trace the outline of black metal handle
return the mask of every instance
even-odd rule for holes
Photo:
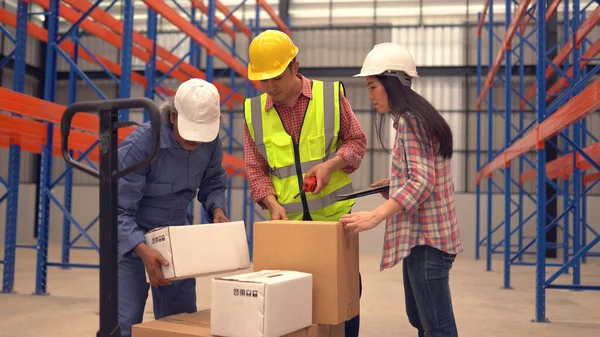
[[[84,102],[80,102],[69,105],[63,114],[61,121],[61,128],[62,142],[61,146],[62,154],[66,162],[83,171],[95,177],[99,178],[99,172],[92,168],[74,160],[69,153],[68,146],[68,139],[71,127],[72,120],[75,114],[83,112],[90,113],[112,113],[122,109],[144,108],[149,112],[153,139],[153,144],[151,154],[143,160],[125,169],[116,171],[111,174],[114,179],[121,177],[140,169],[151,163],[157,155],[159,150],[161,121],[158,108],[152,100],[145,98],[135,98],[131,99],[119,99],[107,100]],[[102,145],[102,135],[100,135],[100,142]]]

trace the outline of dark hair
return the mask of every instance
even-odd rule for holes
[[[407,86],[403,85],[397,77],[389,76],[376,76],[386,90],[390,112],[395,121],[402,117],[409,128],[416,136],[417,142],[428,152],[435,152],[445,158],[451,158],[453,151],[453,141],[452,132],[447,122],[441,115],[427,100]],[[376,131],[378,136],[379,141],[383,148],[387,150],[382,139],[386,116],[380,115]],[[414,118],[407,118],[407,113]],[[416,121],[416,125],[412,122]],[[432,147],[436,147],[435,151]]]

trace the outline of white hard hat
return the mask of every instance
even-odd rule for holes
[[[398,76],[397,72],[402,72],[412,78],[417,78],[418,76],[415,63],[413,57],[406,48],[396,43],[386,42],[375,45],[371,51],[366,56],[360,73],[352,77],[363,77],[381,75],[385,75]]]

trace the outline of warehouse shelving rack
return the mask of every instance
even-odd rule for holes
[[[245,0],[231,10],[217,0],[209,0],[206,5],[198,0],[192,0],[189,13],[175,0],[139,0],[148,7],[148,20],[146,36],[134,30],[134,11],[133,0],[122,0],[123,19],[119,20],[107,12],[118,1],[98,0],[91,1],[71,0],[19,0],[16,14],[0,8],[0,30],[15,43],[15,50],[0,62],[0,66],[5,66],[12,58],[14,73],[13,91],[1,91],[0,101],[8,102],[24,91],[26,40],[28,35],[46,43],[46,61],[44,67],[44,99],[48,104],[56,101],[57,61],[60,55],[69,65],[69,105],[76,101],[77,80],[81,79],[102,99],[109,99],[79,65],[81,60],[97,65],[118,85],[119,92],[116,98],[130,98],[131,84],[136,83],[144,87],[146,97],[152,100],[163,99],[165,95],[174,95],[174,89],[164,85],[164,79],[171,78],[181,82],[193,77],[198,77],[213,82],[220,93],[223,110],[233,112],[236,106],[243,105],[244,98],[257,95],[257,84],[247,80],[246,60],[236,53],[236,43],[247,43],[260,29],[260,12],[264,11],[279,28],[290,35],[289,27],[264,0],[256,0],[256,16],[245,25],[234,13],[246,4]],[[47,294],[47,266],[97,268],[99,265],[70,263],[70,249],[100,249],[86,232],[97,222],[98,217],[84,228],[71,214],[73,179],[70,165],[56,180],[52,180],[52,156],[58,131],[54,127],[61,115],[43,121],[47,127],[44,147],[38,149],[41,156],[37,246],[21,246],[37,250],[35,295]],[[21,147],[18,141],[23,135],[5,132],[0,134],[1,145],[10,148],[9,178],[0,181],[9,190],[0,200],[7,202],[7,214],[4,262],[3,292],[14,292],[14,278],[16,242],[17,210]],[[227,147],[223,162],[228,174],[228,191],[232,191],[232,179],[236,177],[243,180],[243,218],[248,227],[250,250],[252,249],[252,228],[255,216],[260,216],[249,196],[243,158],[232,155],[236,144],[241,147],[241,142],[234,137],[233,120],[238,113],[230,113],[228,125],[223,125],[223,145]],[[159,33],[156,28],[159,16],[176,26],[190,38],[190,49],[181,59],[156,43]],[[48,245],[50,221],[50,201],[54,202],[63,213],[63,237],[61,262],[48,262]],[[116,63],[92,52],[80,39],[85,34],[95,36],[121,50],[120,62]],[[31,2],[43,7],[48,24],[46,29],[29,21]],[[228,84],[218,81],[214,73],[214,58],[224,62],[230,70],[231,78]],[[96,169],[91,153],[97,150],[98,141],[85,150],[75,149],[72,155]],[[65,193],[62,204],[52,193],[52,189],[62,181]],[[132,63],[133,56],[145,63],[144,76],[133,70]],[[71,23],[70,28],[59,34],[59,17]],[[205,50],[206,64],[204,70],[200,69],[200,49]],[[120,110],[119,117],[122,122],[129,121],[129,110]],[[16,28],[15,38],[5,29],[4,25]],[[71,240],[71,226],[75,226],[79,233]],[[82,237],[88,241],[89,245],[75,244]],[[231,193],[228,193],[227,208],[232,209]],[[226,15],[222,21],[216,17],[216,10]],[[226,33],[232,42],[226,42],[219,33]],[[245,79],[241,85],[234,82],[235,76]],[[168,3],[174,3],[184,14],[173,9]],[[103,3],[111,3],[102,10],[99,5]],[[28,146],[27,150],[35,152],[34,148]],[[217,39],[226,47],[217,45]],[[63,112],[59,109],[54,111],[59,115]],[[206,18],[206,24],[202,25],[202,18]],[[239,42],[245,36],[246,41]]]
[[[586,208],[586,196],[599,180],[599,174],[586,174],[587,170],[593,168],[600,171],[600,147],[597,138],[586,129],[586,117],[600,107],[600,79],[593,79],[600,68],[595,58],[600,50],[599,40],[591,41],[586,37],[600,21],[600,7],[596,7],[588,17],[586,12],[593,2],[564,1],[564,42],[547,48],[546,27],[560,5],[560,0],[555,0],[548,4],[545,0],[515,2],[510,0],[505,0],[506,18],[505,23],[506,31],[503,37],[495,35],[492,28],[494,17],[494,0],[485,2],[483,14],[479,14],[478,45],[477,151],[476,258],[480,259],[480,246],[485,243],[486,269],[491,271],[492,255],[502,249],[504,266],[503,277],[504,288],[511,288],[511,265],[534,265],[536,269],[536,293],[535,322],[546,322],[546,289],[600,290],[600,286],[581,285],[581,266],[587,256],[594,256],[588,251],[600,241],[600,237],[588,224]],[[556,226],[563,231],[563,242],[554,246],[563,249],[562,261],[551,263],[546,259],[546,249],[551,247],[546,238],[547,231]],[[523,70],[525,46],[535,51],[537,67],[533,86],[526,90]],[[494,186],[504,195],[503,221],[496,226],[492,224],[492,200]],[[494,127],[493,117],[496,113],[504,119],[504,146],[493,154]],[[564,153],[560,158],[546,162],[546,146],[558,146],[549,140],[555,135],[564,140]],[[482,124],[481,115],[483,102],[487,102],[487,160],[483,166],[481,156]],[[485,237],[481,238],[481,182],[487,178],[487,216]],[[484,80],[482,74],[482,31],[484,27],[488,33],[489,72]],[[497,81],[504,84],[505,114],[500,114],[494,104],[494,85]],[[564,200],[564,211],[554,219],[547,214],[547,204],[560,195]],[[523,229],[531,219],[535,219],[536,235],[528,243]],[[523,213],[523,202],[526,197],[537,205],[535,212],[525,217]],[[557,278],[572,269],[572,284],[554,284]],[[513,97],[519,100],[519,120],[516,126],[512,120]],[[536,183],[536,194],[529,194],[523,187],[524,182],[534,179]],[[535,120],[525,125],[525,106],[535,110]],[[524,261],[523,256],[536,243],[535,262]],[[546,194],[546,184],[553,186],[559,192],[549,199]],[[495,244],[492,239],[493,233],[503,228],[503,239]],[[518,67],[519,88],[513,88],[513,68]],[[504,187],[493,181],[496,171],[504,177]],[[535,149],[536,161],[529,160],[524,154]],[[555,74],[561,77],[548,88],[547,81]],[[518,178],[510,167],[518,158]],[[492,45],[495,39],[502,41],[500,49],[495,51]],[[562,178],[565,183],[561,189],[552,179]],[[530,20],[535,23],[530,33],[525,33]],[[551,60],[547,55],[556,49],[558,54]],[[518,201],[513,200],[513,186],[518,192]],[[505,66],[505,74],[497,73],[503,62]],[[547,267],[557,267],[547,278]],[[516,245],[511,244],[514,234],[518,236]],[[587,147],[588,138],[596,143]],[[512,220],[516,213],[518,221],[515,225]],[[593,60],[597,64],[587,71]],[[525,163],[532,167],[526,171]],[[518,6],[513,13],[513,3]],[[595,236],[588,241],[588,234]],[[518,41],[512,42],[516,34]],[[535,42],[529,41],[535,35]]]

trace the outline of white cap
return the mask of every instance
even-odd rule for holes
[[[185,140],[199,142],[211,142],[218,136],[220,127],[220,96],[215,86],[207,81],[197,78],[193,78],[181,84],[177,90],[174,100],[174,104],[178,114],[178,129],[179,133]]]

